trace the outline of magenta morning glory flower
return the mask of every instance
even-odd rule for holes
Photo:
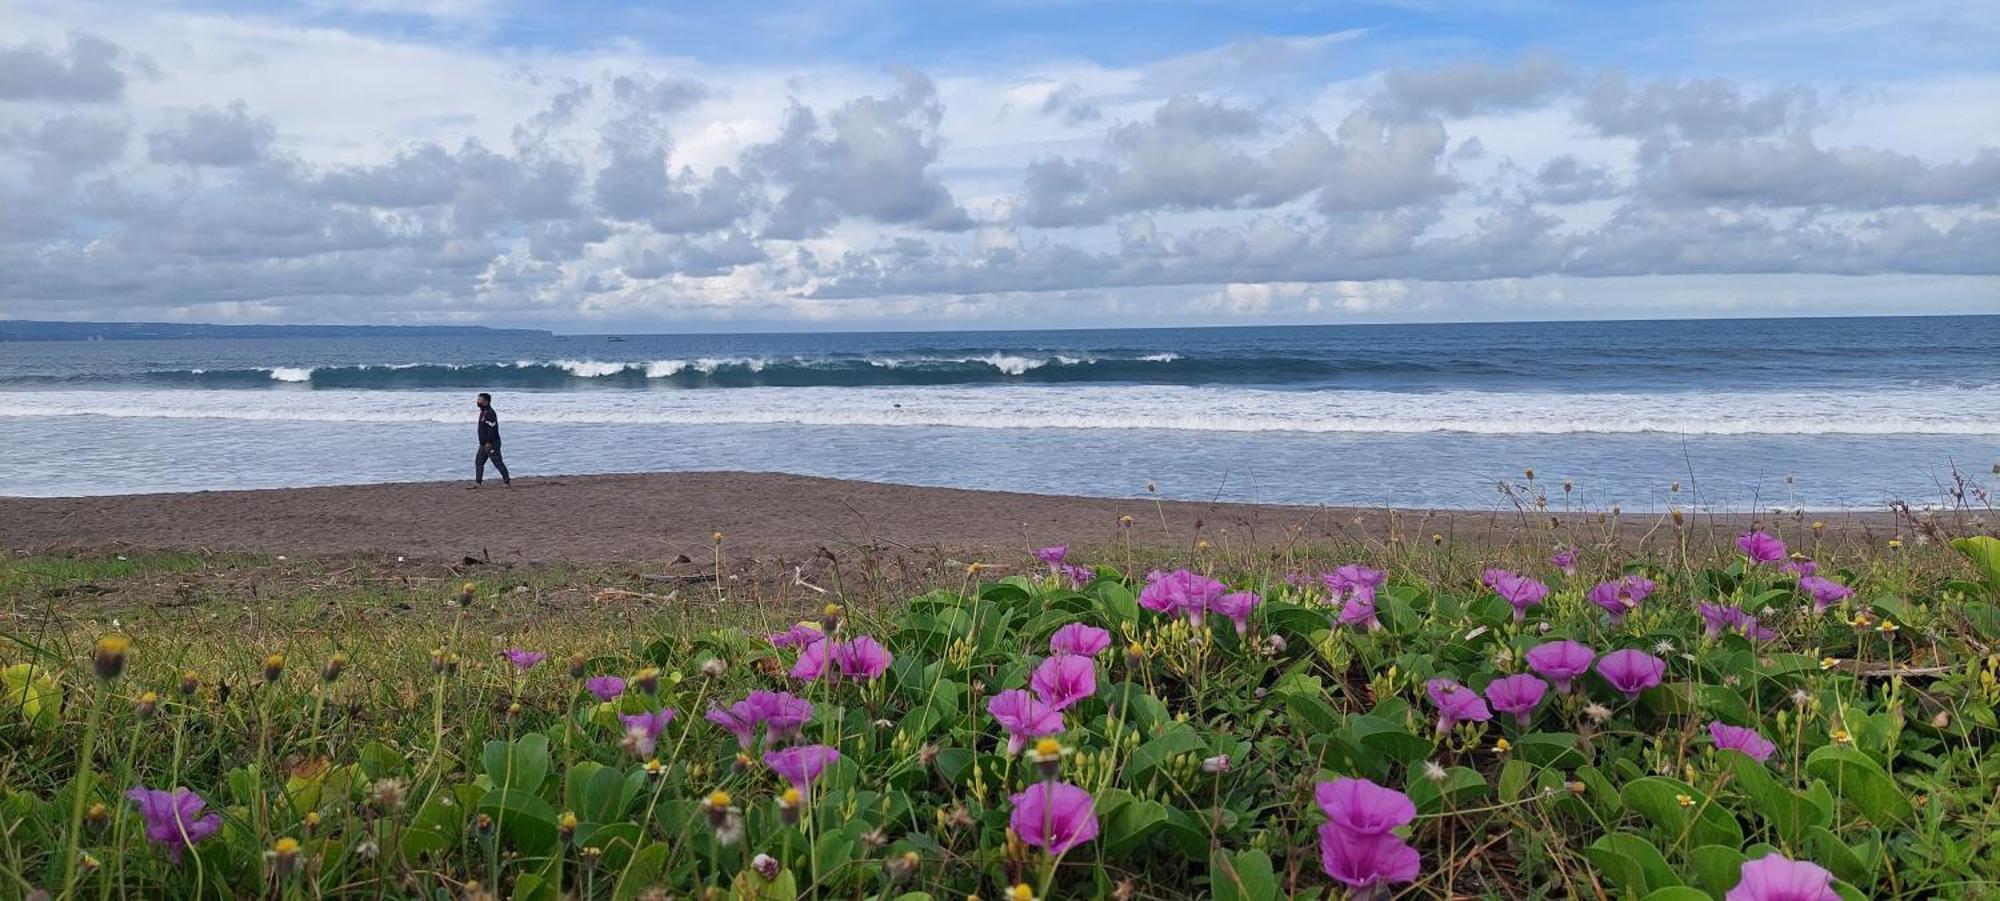
[[[1368,897],[1389,884],[1414,881],[1422,864],[1419,853],[1402,839],[1392,834],[1366,835],[1351,834],[1330,821],[1319,828],[1321,862],[1323,869],[1329,876],[1347,886],[1359,897]]]
[[[1766,762],[1776,749],[1775,744],[1765,739],[1754,729],[1731,726],[1718,721],[1713,721],[1707,726],[1717,749],[1729,749],[1741,752],[1759,762]]]
[[[1349,625],[1359,625],[1370,631],[1379,631],[1382,627],[1377,614],[1374,589],[1363,586],[1354,590],[1346,599],[1337,618],[1338,623]]]
[[[874,639],[867,636],[861,636],[852,640],[836,644],[830,651],[831,659],[844,677],[866,681],[880,677],[887,669],[892,661],[891,653]]]
[[[1246,634],[1249,614],[1262,600],[1258,594],[1248,591],[1225,594],[1211,601],[1210,610],[1227,618],[1233,623],[1235,630],[1239,636]]]
[[[1459,722],[1485,722],[1491,719],[1491,712],[1478,694],[1450,679],[1438,678],[1426,682],[1426,692],[1439,712],[1438,732],[1447,732]]]
[[[1030,678],[1030,687],[1043,702],[1058,711],[1065,709],[1083,698],[1093,695],[1095,691],[1095,674],[1093,661],[1087,657],[1071,655],[1056,655],[1046,659],[1035,669]]]
[[[589,678],[585,682],[585,688],[602,702],[609,702],[621,696],[625,688],[625,680],[619,676],[602,675]]]
[[[1493,710],[1514,715],[1519,726],[1524,729],[1529,725],[1533,711],[1543,698],[1548,686],[1542,679],[1530,674],[1518,674],[1495,680],[1486,686],[1485,696]]]
[[[1598,583],[1587,594],[1588,599],[1608,613],[1613,624],[1618,624],[1626,614],[1637,608],[1656,588],[1656,581],[1641,576],[1629,575],[1619,579]]]
[[[1082,788],[1063,782],[1037,782],[1022,792],[1011,796],[1010,826],[1023,842],[1056,856],[1097,837],[1099,829],[1092,796]]]
[[[1365,591],[1372,595],[1386,583],[1386,575],[1383,571],[1367,567],[1357,563],[1349,563],[1336,568],[1333,572],[1322,574],[1322,581],[1331,592],[1335,601],[1344,598],[1356,592]]]
[[[1316,785],[1315,801],[1329,819],[1329,823],[1355,835],[1380,835],[1412,821],[1417,813],[1414,804],[1403,792],[1381,786],[1367,779],[1342,778]]]
[[[630,742],[636,757],[647,758],[653,756],[660,736],[665,727],[675,719],[678,712],[670,707],[648,713],[620,715],[619,719],[625,727],[626,738]]]
[[[747,749],[754,745],[758,723],[750,715],[742,701],[727,708],[711,708],[704,715],[707,720],[721,727],[732,734],[737,740],[741,748]]]
[[[1667,663],[1660,658],[1635,649],[1625,649],[1607,653],[1597,662],[1597,671],[1608,683],[1631,699],[1636,699],[1640,693],[1649,688],[1660,685]]]
[[[1726,632],[1736,632],[1754,640],[1763,641],[1777,637],[1774,631],[1760,625],[1758,618],[1733,605],[1728,606],[1699,602],[1697,610],[1704,621],[1706,637],[1715,638]]]
[[[1057,654],[1072,654],[1089,657],[1100,653],[1109,647],[1112,638],[1108,631],[1081,623],[1070,623],[1056,630],[1050,638],[1051,652]]]
[[[764,723],[767,733],[767,740],[788,741],[797,736],[800,730],[813,713],[813,706],[810,701],[796,697],[786,692],[752,691],[741,704],[748,706],[754,717]]]
[[[813,781],[817,779],[826,767],[841,756],[837,749],[824,745],[800,745],[777,751],[768,751],[762,756],[767,765],[801,792],[808,792]]]
[[[1810,862],[1794,861],[1774,852],[1755,860],[1747,861],[1741,866],[1739,883],[1725,895],[1725,901],[1839,901],[1841,896],[1832,888],[1833,876],[1829,871]]]
[[[1199,626],[1211,602],[1227,592],[1227,586],[1216,580],[1184,569],[1167,573],[1156,572],[1149,573],[1148,582],[1137,599],[1140,606],[1167,615],[1183,616]]]
[[[1567,576],[1575,576],[1575,561],[1579,554],[1578,550],[1574,548],[1560,548],[1551,556],[1551,563]]]
[[[1594,651],[1586,645],[1570,640],[1559,640],[1541,644],[1529,650],[1525,656],[1531,669],[1550,680],[1559,694],[1568,694],[1575,678],[1588,671],[1596,656]]]
[[[1787,557],[1787,551],[1782,541],[1776,537],[1760,530],[1742,534],[1737,540],[1737,547],[1754,563],[1760,565],[1784,561]]]
[[[825,634],[817,624],[801,622],[794,625],[784,632],[769,635],[768,640],[774,648],[806,647],[823,639]]]
[[[1813,599],[1815,612],[1823,612],[1829,607],[1854,595],[1853,589],[1832,580],[1815,575],[1808,574],[1798,578],[1798,587]]]
[[[1781,571],[1788,575],[1799,576],[1808,576],[1815,575],[1817,571],[1817,563],[1811,559],[1795,555],[1781,567]]]
[[[1009,734],[1007,753],[1011,755],[1019,753],[1029,739],[1058,734],[1065,730],[1062,715],[1056,708],[1044,703],[1029,692],[1021,689],[1013,689],[998,693],[988,701],[987,710]]]
[[[1042,548],[1035,551],[1035,555],[1039,560],[1053,568],[1057,567],[1065,562],[1068,551],[1068,545],[1057,545]]]
[[[502,652],[502,656],[506,657],[517,670],[525,672],[538,664],[547,658],[547,653],[529,651],[517,648],[511,648]]]
[[[189,789],[179,788],[168,790],[149,789],[142,786],[128,791],[126,796],[138,805],[148,841],[165,847],[170,861],[176,865],[180,863],[183,851],[219,831],[222,825],[220,815],[213,813],[203,814],[205,801]]]
[[[1524,619],[1528,607],[1540,604],[1551,593],[1548,585],[1521,574],[1496,568],[1486,570],[1480,580],[1514,608],[1514,617],[1517,622]]]
[[[822,639],[803,646],[797,660],[789,673],[791,678],[807,681],[814,681],[821,677],[827,666],[832,641]]]
[[[1088,566],[1073,564],[1062,564],[1056,568],[1056,572],[1068,581],[1072,588],[1079,588],[1089,583],[1096,578],[1096,571]]]

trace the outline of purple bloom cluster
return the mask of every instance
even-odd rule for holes
[[[1479,694],[1450,679],[1438,678],[1426,682],[1426,694],[1438,709],[1439,719],[1437,728],[1440,733],[1449,732],[1458,722],[1485,722],[1491,720],[1491,712]]]
[[[625,729],[625,734],[637,758],[651,758],[655,752],[662,732],[677,716],[677,711],[671,708],[664,708],[660,710],[645,713],[622,715],[619,718]]]
[[[986,709],[1008,733],[1007,754],[1019,754],[1028,740],[1062,733],[1065,727],[1060,711],[1039,699],[1029,691],[1017,689],[1001,692],[990,699]]]
[[[125,795],[138,805],[148,841],[165,847],[170,861],[176,865],[180,863],[184,850],[218,832],[222,824],[220,816],[214,813],[203,814],[206,801],[187,788],[167,790],[149,789],[142,786],[131,790]]]
[[[1636,609],[1657,587],[1654,580],[1637,575],[1629,575],[1618,579],[1599,583],[1589,590],[1587,597],[1590,601],[1607,612],[1613,625],[1619,624],[1628,613]]]
[[[1640,693],[1661,683],[1667,663],[1662,659],[1638,650],[1625,649],[1608,653],[1597,661],[1597,671],[1609,684],[1630,699],[1636,699]]]
[[[1147,585],[1140,592],[1138,602],[1142,607],[1166,615],[1184,617],[1199,626],[1211,604],[1228,592],[1227,586],[1212,578],[1184,569],[1164,573],[1157,571],[1149,573]]]
[[[1519,726],[1524,729],[1528,727],[1534,710],[1545,696],[1548,686],[1541,678],[1531,674],[1518,674],[1494,680],[1486,686],[1485,697],[1493,710],[1514,715]]]
[[[1574,679],[1588,671],[1596,657],[1594,650],[1577,642],[1566,639],[1541,644],[1529,650],[1525,656],[1531,669],[1550,680],[1559,694],[1567,694],[1570,690]]]
[[[1580,552],[1574,548],[1560,548],[1552,556],[1550,562],[1568,577],[1573,577],[1576,571],[1575,562]]]
[[[1762,531],[1753,531],[1739,536],[1736,543],[1739,548],[1752,563],[1759,565],[1778,563],[1787,559],[1787,550],[1781,539]]]
[[[1416,808],[1407,795],[1363,779],[1344,778],[1318,784],[1314,799],[1329,820],[1319,828],[1322,870],[1360,896],[1389,885],[1414,881],[1422,866],[1419,853],[1392,830],[1414,820]]]
[[[893,660],[891,653],[872,637],[860,636],[848,641],[840,642],[823,639],[805,645],[790,673],[792,678],[808,681],[816,680],[826,673],[830,665],[842,677],[863,681],[879,678],[888,668]]]
[[[1717,721],[1711,721],[1707,727],[1717,749],[1738,750],[1759,762],[1765,762],[1776,751],[1776,745],[1763,737],[1754,729],[1731,726]]]
[[[1099,822],[1094,810],[1094,799],[1085,789],[1063,782],[1048,781],[1035,783],[1022,792],[1009,797],[1012,807],[1009,824],[1022,841],[1053,855],[1060,855],[1079,845],[1092,840],[1099,834]]]
[[[741,748],[748,749],[755,743],[758,727],[764,727],[766,744],[781,744],[795,739],[813,711],[812,703],[784,692],[760,691],[751,691],[744,699],[724,708],[711,708],[704,717],[735,735]]]
[[[1109,648],[1111,637],[1108,631],[1081,623],[1071,623],[1057,629],[1050,637],[1050,649],[1053,654],[1071,654],[1088,657],[1094,656]]]
[[[1386,574],[1382,571],[1350,563],[1322,576],[1322,580],[1331,592],[1333,600],[1344,604],[1336,620],[1342,624],[1361,626],[1370,631],[1381,630],[1375,602],[1378,591],[1386,582]]]
[[[1707,637],[1716,638],[1727,632],[1735,632],[1756,641],[1766,641],[1776,637],[1776,632],[1761,625],[1757,616],[1748,613],[1737,606],[1713,604],[1701,601],[1698,605],[1699,613],[1704,622],[1704,632]]]
[[[809,792],[812,782],[818,778],[827,766],[840,758],[840,751],[829,746],[816,744],[795,746],[775,751],[767,751],[763,756],[765,764],[802,793]]]
[[[1830,607],[1853,596],[1854,590],[1833,580],[1811,574],[1798,577],[1798,588],[1813,599],[1815,612],[1822,613]]]
[[[1833,876],[1829,871],[1809,862],[1795,861],[1773,852],[1741,865],[1739,883],[1725,895],[1725,901],[1838,901],[1842,896],[1832,888]]]

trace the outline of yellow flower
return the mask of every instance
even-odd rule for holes
[[[1695,801],[1692,797],[1686,794],[1677,794],[1675,798],[1678,805],[1684,808],[1694,806]]]
[[[296,854],[300,848],[300,844],[296,839],[289,837],[283,837],[274,842],[273,852],[281,856]]]
[[[1498,753],[1508,753],[1511,749],[1511,744],[1506,738],[1498,738],[1494,744],[1494,750]]]
[[[1828,656],[1821,658],[1820,663],[1821,670],[1831,670],[1840,663],[1838,658]]]
[[[124,670],[126,656],[130,647],[130,640],[123,635],[110,634],[101,637],[96,641],[93,661],[96,673],[101,678],[108,681],[118,678]]]
[[[1899,549],[1903,546],[1903,542],[1899,539],[1890,539],[1888,542],[1888,547],[1892,549]]]
[[[732,797],[727,791],[718,790],[711,793],[706,799],[706,804],[712,808],[727,808],[732,802]]]
[[[1896,631],[1899,627],[1892,621],[1885,619],[1877,626],[1878,631],[1886,633]]]
[[[1832,731],[1830,738],[1837,744],[1845,745],[1851,742],[1851,736],[1848,731],[1842,728],[1837,728]]]
[[[1008,897],[1009,901],[1034,901],[1035,896],[1031,887],[1024,883],[1013,886],[1008,893]]]
[[[780,803],[787,807],[796,807],[802,803],[802,796],[796,787],[787,787],[780,797]]]

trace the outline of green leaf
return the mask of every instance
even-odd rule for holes
[[[369,742],[360,749],[358,756],[358,762],[364,775],[371,780],[378,780],[393,777],[401,773],[404,760],[402,755],[380,742]]]
[[[1871,758],[1859,750],[1844,745],[1827,745],[1816,750],[1807,758],[1806,771],[1814,777],[1826,780],[1835,795],[1846,799],[1877,825],[1906,822],[1912,814],[1912,807],[1890,776]]]
[[[1111,858],[1132,849],[1168,820],[1168,808],[1156,801],[1139,799],[1122,789],[1114,789],[1105,793],[1099,804],[1100,810],[1109,808],[1111,812],[1105,816],[1103,831],[1104,857]]]
[[[661,881],[662,871],[670,850],[666,844],[654,843],[636,852],[617,882],[613,892],[614,901],[632,901],[637,895]]]
[[[548,737],[540,733],[531,733],[511,741],[493,740],[486,742],[482,755],[482,763],[495,788],[517,789],[532,793],[538,790],[549,769]]]
[[[38,671],[32,663],[19,663],[0,669],[0,710],[12,715],[17,715],[31,727],[38,730],[48,729],[56,724],[61,705],[61,689],[45,669]]]
[[[1257,849],[1244,850],[1232,854],[1223,849],[1216,849],[1211,856],[1210,881],[1211,896],[1218,901],[1271,901],[1278,896],[1278,888],[1274,868],[1269,856],[1265,851]]]
[[[1454,766],[1447,770],[1445,779],[1439,782],[1426,778],[1420,770],[1412,770],[1405,791],[1421,813],[1434,813],[1444,808],[1447,799],[1453,807],[1463,807],[1477,801],[1486,789],[1486,781],[1475,771],[1462,766]]]
[[[1577,746],[1576,736],[1571,733],[1552,733],[1536,732],[1521,736],[1513,742],[1513,753],[1519,759],[1536,766],[1568,770],[1583,766],[1589,762],[1588,757]]]
[[[1697,882],[1713,896],[1720,897],[1740,881],[1742,864],[1746,861],[1745,855],[1735,847],[1716,845],[1704,845],[1694,849],[1690,855]]]
[[[1116,626],[1123,623],[1136,622],[1139,618],[1139,611],[1134,594],[1124,585],[1111,581],[1100,581],[1095,584],[1093,589],[1101,605],[1111,631],[1115,634],[1119,632]]]
[[[1519,800],[1527,787],[1529,776],[1529,765],[1519,758],[1508,760],[1499,773],[1497,784],[1498,800],[1505,802]]]
[[[1627,833],[1616,833],[1603,836],[1586,849],[1586,857],[1614,883],[1632,892],[1644,892],[1681,885],[1658,849],[1643,837]]]
[[[1674,886],[1661,888],[1644,895],[1644,901],[1711,901],[1710,896],[1702,891],[1684,886]]]
[[[1667,841],[1677,845],[1685,839],[1694,845],[1717,844],[1734,846],[1743,844],[1742,827],[1729,812],[1699,789],[1679,780],[1663,777],[1647,777],[1628,783],[1621,794],[1626,806],[1653,822]]]
[[[1406,766],[1416,761],[1426,759],[1435,749],[1434,743],[1410,734],[1402,724],[1369,714],[1350,717],[1348,725],[1349,730],[1356,738],[1360,746]]]
[[[454,803],[446,796],[430,800],[421,808],[412,822],[402,833],[402,851],[404,857],[413,861],[424,854],[441,851],[454,845],[458,842],[468,815],[463,808]]]
[[[1128,784],[1134,786],[1144,786],[1151,772],[1178,755],[1202,749],[1206,747],[1192,727],[1184,723],[1174,723],[1158,736],[1140,745],[1127,760],[1125,771],[1130,777]]]
[[[1875,881],[1873,869],[1858,855],[1827,828],[1814,826],[1807,830],[1808,844],[1812,851],[1812,858],[1840,878],[1849,882],[1865,885],[1873,885]]]
[[[518,789],[494,789],[478,802],[477,811],[492,818],[500,832],[523,856],[532,857],[545,855],[554,849],[558,836],[557,814],[550,805],[537,796]]]
[[[2000,538],[1982,535],[1952,540],[1951,545],[1968,559],[1980,573],[1989,591],[2000,597]]]
[[[1830,819],[1830,808],[1824,810],[1805,795],[1779,784],[1767,766],[1736,750],[1727,749],[1717,752],[1719,760],[1731,767],[1736,786],[1754,802],[1753,809],[1774,827],[1786,843],[1794,845],[1802,843],[1805,828],[1811,825],[1825,825]]]

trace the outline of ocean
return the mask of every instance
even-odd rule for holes
[[[509,464],[517,475],[686,470],[754,470],[1024,492],[1275,502],[1511,509],[1502,482],[1560,509],[1878,509],[1890,499],[1943,504],[1955,472],[1989,488],[2000,456],[2000,316],[977,332],[602,336],[521,334],[330,338],[238,338],[0,343],[0,495],[75,495],[470,478],[476,391],[494,393]]]

